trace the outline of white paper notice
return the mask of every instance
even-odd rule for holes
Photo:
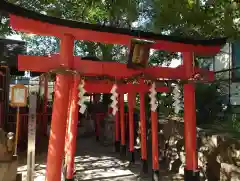
[[[25,101],[25,89],[19,88],[15,88],[14,91],[14,102],[17,103],[24,103]]]

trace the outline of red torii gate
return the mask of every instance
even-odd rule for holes
[[[197,73],[202,74],[205,81],[211,81],[215,78],[213,72],[195,68],[193,64],[193,53],[204,55],[213,55],[219,52],[221,47],[225,43],[225,39],[207,40],[200,41],[160,35],[150,33],[113,28],[87,24],[50,17],[43,15],[24,9],[3,1],[0,8],[10,13],[10,23],[14,30],[42,35],[59,37],[61,41],[60,50],[60,54],[49,57],[19,56],[18,67],[19,70],[25,70],[43,72],[47,72],[54,68],[64,67],[78,72],[82,75],[93,76],[98,76],[107,75],[119,79],[123,77],[130,77],[140,73],[151,75],[152,79],[162,78],[187,80],[192,78]],[[148,39],[156,41],[150,48],[183,53],[183,65],[177,68],[155,67],[149,67],[145,69],[135,70],[128,69],[126,65],[118,63],[100,62],[87,61],[73,56],[74,42],[75,39],[106,43],[126,45],[129,46],[132,38]],[[79,83],[80,77],[76,75],[70,76],[71,75],[57,74],[56,79],[54,101],[48,154],[46,180],[49,181],[60,181],[61,175],[61,169],[64,150],[66,127],[66,120],[69,119],[69,127],[71,140],[69,138],[70,150],[70,164],[74,165],[73,161],[76,143],[76,129],[78,92],[77,87]],[[186,159],[185,180],[197,180],[199,179],[196,149],[196,121],[195,98],[195,92],[194,85],[189,82],[184,85],[184,99],[185,141]],[[152,129],[157,129],[157,112],[151,112],[152,125]],[[155,161],[153,165],[154,172],[158,173],[158,158],[154,157]],[[72,180],[73,166],[69,166],[69,175],[67,175],[67,180]],[[153,136],[154,146],[158,145],[155,134]],[[144,112],[141,112],[141,121],[145,119]],[[144,94],[141,94],[141,100],[143,101]],[[70,106],[70,110],[68,115],[68,106]],[[123,99],[121,97],[120,106]],[[159,151],[155,148],[154,152]],[[152,155],[156,156],[157,152]]]
[[[118,153],[121,147],[121,155],[126,156],[125,130],[125,124],[124,117],[125,119],[124,108],[124,93],[128,93],[128,102],[129,114],[128,112],[129,120],[129,150],[131,154],[131,162],[133,163],[135,162],[134,149],[134,122],[133,118],[135,101],[136,101],[136,93],[140,93],[140,102],[141,106],[140,110],[142,117],[140,120],[141,122],[141,132],[146,132],[145,111],[144,94],[148,92],[151,86],[144,84],[144,82],[140,80],[138,84],[134,84],[130,83],[126,84],[120,83],[118,85],[117,91],[120,95],[119,96],[119,103],[118,105],[120,114],[115,115],[115,148]],[[111,90],[114,84],[108,81],[101,80],[85,81],[85,87],[84,85],[85,90],[89,93],[109,93]],[[141,147],[142,159],[144,164],[143,169],[144,172],[147,172],[147,155],[146,134],[141,134],[141,142],[142,146]],[[168,92],[170,91],[169,87],[163,86],[156,88],[156,92]],[[157,129],[153,129],[153,135],[159,135],[158,134],[157,127],[154,127]],[[157,143],[153,145],[154,150],[158,149],[156,148]],[[157,166],[156,160],[152,160]],[[120,127],[121,135],[119,129],[119,121],[120,123]],[[97,121],[97,130],[98,128],[98,120],[94,120]],[[158,143],[158,137],[156,136],[156,140]],[[96,136],[100,136],[97,133]],[[154,152],[155,154],[159,152]],[[157,169],[158,166],[154,168]],[[67,146],[70,148],[70,145]],[[68,174],[71,175],[71,172]],[[157,155],[153,155],[157,157]],[[120,122],[119,120],[120,117]]]

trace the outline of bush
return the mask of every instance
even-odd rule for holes
[[[218,83],[214,83],[212,84],[196,84],[196,92],[195,96],[196,102],[197,122],[197,124],[207,124],[212,123],[218,119],[220,115],[221,114],[225,111],[224,108],[226,105],[226,99],[221,93],[220,86]]]

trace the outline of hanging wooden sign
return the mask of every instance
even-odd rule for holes
[[[15,148],[14,155],[17,155],[18,139],[19,134],[20,120],[20,107],[25,107],[27,104],[27,87],[21,84],[17,84],[11,88],[11,100],[10,105],[14,107],[17,107],[16,117],[16,121],[15,144]]]
[[[27,104],[27,87],[26,87],[22,84],[17,84],[11,88],[11,100],[10,105],[14,107],[25,107]]]
[[[138,39],[132,39],[131,44],[129,56],[128,63],[128,68],[143,68],[147,67],[149,56],[151,45],[155,42],[151,41]]]

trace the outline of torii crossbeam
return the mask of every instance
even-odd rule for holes
[[[111,90],[114,84],[112,83],[108,83],[105,81],[85,81],[85,90],[89,93],[110,93]],[[136,93],[145,92],[145,93],[149,92],[150,86],[143,84],[118,84],[118,93],[124,94],[125,93],[129,93],[131,92]],[[158,92],[168,92],[170,91],[168,87],[166,86],[160,86],[162,87],[157,87],[156,90]]]
[[[87,76],[109,76],[117,79],[131,77],[137,74],[142,73],[148,75],[153,79],[161,78],[170,79],[175,79],[188,80],[189,78],[185,73],[185,69],[182,65],[176,68],[162,67],[149,67],[144,69],[136,70],[128,69],[126,64],[123,64],[115,62],[105,62],[103,61],[99,62],[88,60],[81,60],[81,58],[76,56],[74,58],[72,66],[69,66],[68,64],[61,62],[61,58],[60,55],[53,55],[49,57],[39,56],[30,56],[20,55],[18,58],[18,70],[23,71],[25,70],[44,73],[61,66],[65,67],[69,67],[74,70],[75,70],[81,74]],[[203,79],[206,81],[214,81],[214,72],[199,68],[195,67],[194,70],[194,74],[198,74],[202,75]]]

